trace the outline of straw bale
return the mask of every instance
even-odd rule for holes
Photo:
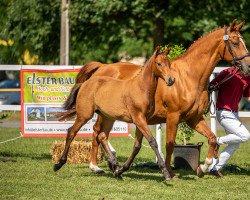
[[[90,152],[92,147],[92,141],[88,140],[81,140],[77,141],[74,141],[71,143],[67,159],[67,163],[79,164],[82,163],[89,163],[90,161],[91,156]],[[52,157],[52,161],[53,163],[57,163],[59,160],[61,156],[64,149],[65,143],[65,141],[56,141],[52,144],[51,153]],[[101,163],[103,160],[104,154],[101,148],[99,146],[97,159],[98,163]]]

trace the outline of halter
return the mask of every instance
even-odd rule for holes
[[[244,55],[239,57],[235,57],[235,56],[232,50],[231,43],[232,43],[229,39],[230,37],[227,32],[227,26],[225,29],[225,35],[223,37],[224,42],[225,40],[225,44],[223,52],[222,60],[224,60],[225,52],[226,51],[226,47],[228,47],[228,50],[232,57],[232,59],[234,67],[240,69],[238,70],[242,70],[242,66],[240,60],[244,59],[246,57],[250,56],[250,52],[248,52]],[[236,37],[243,39],[243,37],[239,35],[233,35]]]

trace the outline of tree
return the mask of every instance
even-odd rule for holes
[[[6,62],[13,64],[22,61],[22,56],[25,50],[28,50],[35,54],[39,55],[40,63],[53,62],[58,63],[59,58],[59,36],[60,32],[58,31],[60,27],[59,8],[60,4],[59,0],[54,1],[48,0],[10,0],[5,2],[5,14],[4,21],[2,25],[4,27],[0,31],[0,38],[5,39],[10,39],[14,41],[11,52],[13,60],[9,60]]]
[[[210,31],[217,27],[230,24],[233,19],[246,20],[247,23],[243,30],[247,46],[250,46],[250,9],[250,1],[244,0],[235,1],[231,0],[221,0],[217,1],[209,0],[198,1],[194,0],[179,1],[175,0],[71,0],[70,9],[69,7],[71,39],[70,56],[71,64],[80,64],[92,60],[96,60],[104,62],[111,62],[118,61],[122,55],[126,54],[132,57],[135,56],[150,55],[156,45],[161,44],[182,44],[186,48],[205,33]],[[38,55],[40,64],[50,63],[59,64],[60,24],[60,6],[61,0],[2,0],[3,4],[0,4],[0,15],[1,19],[0,39],[7,40],[11,39],[15,43],[9,48],[0,48],[0,63],[13,63],[22,62],[22,57],[25,50],[29,50],[32,55]]]

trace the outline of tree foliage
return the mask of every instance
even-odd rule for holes
[[[234,18],[247,21],[243,29],[243,34],[249,47],[250,44],[249,32],[250,26],[250,1],[244,0],[235,1],[231,0],[205,0],[201,1],[191,0],[180,1],[176,0],[80,0],[71,0],[69,11],[71,36],[70,39],[70,56],[71,64],[80,64],[92,60],[96,60],[104,62],[111,62],[118,61],[122,55],[126,54],[132,56],[150,55],[155,45],[174,44],[181,44],[186,48],[195,40],[196,40],[205,33],[210,31],[217,27],[225,25],[229,25]],[[2,20],[0,22],[0,39],[6,40],[10,39],[14,41],[14,45],[6,47],[0,46],[0,63],[13,63],[22,62],[22,56],[26,49],[34,55],[38,55],[40,64],[49,63],[53,62],[55,64],[59,64],[60,24],[60,0],[1,0],[0,9],[0,16]]]
[[[14,41],[14,44],[8,52],[12,60],[9,60],[8,57],[2,61],[9,63],[13,62],[17,63],[18,61],[21,62],[23,53],[26,49],[39,56],[41,64],[47,61],[53,61],[58,62],[59,50],[60,21],[60,16],[59,12],[60,2],[59,0],[54,1],[50,0],[11,0],[7,1],[4,0],[6,8],[4,11],[5,15],[4,22],[2,22],[3,29],[0,30],[0,37],[3,39],[10,39]]]

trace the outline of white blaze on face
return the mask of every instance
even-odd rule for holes
[[[238,33],[239,40],[242,44],[247,52],[249,51],[247,49],[245,43],[242,36],[239,34]]]

